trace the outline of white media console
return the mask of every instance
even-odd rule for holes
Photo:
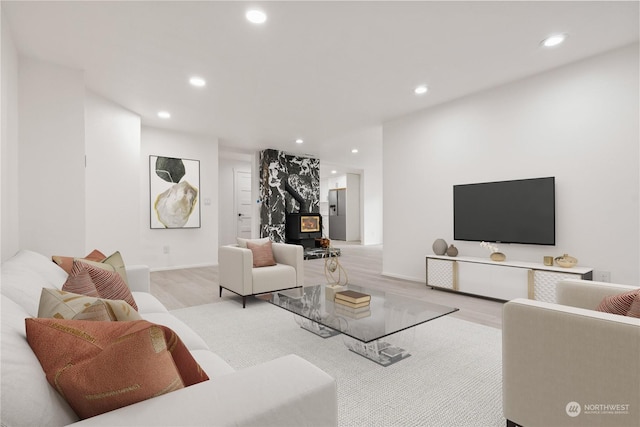
[[[592,280],[592,268],[579,267],[565,268],[538,263],[511,261],[496,262],[488,258],[462,257],[456,257],[429,255],[426,258],[426,282],[427,286],[507,301],[516,298],[526,298],[556,303],[556,285],[558,281],[565,279],[581,279]]]

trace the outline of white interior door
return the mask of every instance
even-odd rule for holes
[[[251,173],[244,171],[235,171],[234,187],[235,211],[235,216],[237,217],[236,234],[237,237],[246,238],[251,238],[251,233],[252,215],[251,209],[252,205],[251,184]]]

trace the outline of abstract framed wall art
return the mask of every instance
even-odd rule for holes
[[[200,190],[200,161],[194,160],[150,155],[149,160],[150,182],[150,229],[197,228],[201,227],[199,194]]]

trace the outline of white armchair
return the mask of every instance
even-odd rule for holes
[[[222,290],[225,289],[238,295],[242,296],[243,309],[246,305],[246,297],[253,295],[304,286],[303,247],[299,245],[280,243],[272,243],[272,248],[276,265],[265,267],[253,268],[253,255],[251,250],[240,246],[236,244],[223,246],[219,250],[219,295],[222,296]]]
[[[627,292],[638,287],[579,280],[564,280],[557,284],[557,304],[518,298],[505,304],[503,314],[503,409],[508,426],[532,427],[539,426],[639,426],[640,419],[640,319],[595,311],[603,297]]]

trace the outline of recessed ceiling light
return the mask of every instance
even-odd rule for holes
[[[203,78],[194,76],[195,77],[191,77],[189,81],[191,85],[195,86],[196,87],[203,87],[206,85],[206,81]]]
[[[297,139],[294,141],[298,144],[302,144],[304,141],[301,139]]]
[[[427,93],[428,91],[428,87],[425,85],[419,85],[414,89],[414,93],[417,95],[421,95]]]
[[[158,117],[165,119],[169,119],[171,116],[171,114],[169,112],[165,111],[160,111],[157,113]]]
[[[541,45],[545,47],[553,47],[558,45],[564,42],[568,36],[567,34],[555,34],[548,37],[541,42]]]
[[[265,22],[267,18],[266,14],[263,11],[254,9],[246,12],[246,19],[255,24],[261,24]]]
[[[331,174],[335,174],[338,172],[336,170],[332,170],[331,173]]]
[[[358,149],[355,148],[350,151],[355,154],[356,153],[358,153]]]

